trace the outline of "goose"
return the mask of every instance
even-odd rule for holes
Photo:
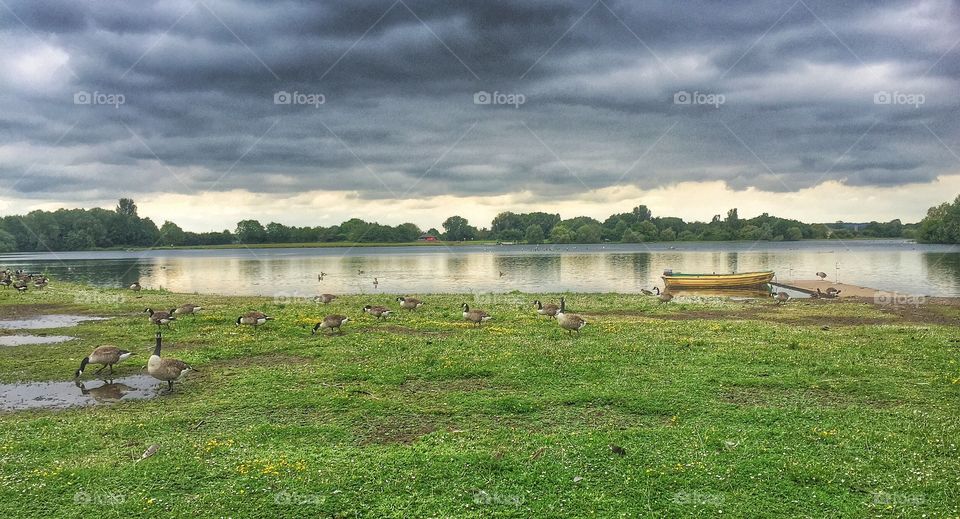
[[[169,327],[169,323],[175,320],[176,318],[174,314],[176,310],[175,308],[168,311],[155,311],[149,308],[145,308],[144,312],[149,314],[149,320],[154,324],[158,326],[165,325]]]
[[[317,303],[328,304],[337,299],[337,296],[332,294],[328,294],[324,293],[314,297],[314,302]]]
[[[111,375],[113,365],[129,358],[133,353],[129,351],[120,349],[114,346],[105,345],[96,348],[86,357],[82,359],[79,369],[75,373],[75,378],[79,378],[83,374],[84,370],[89,363],[103,365],[94,374],[99,374],[104,368],[109,368]]]
[[[236,325],[249,325],[254,327],[255,329],[273,318],[259,311],[250,311],[238,317],[236,321]]]
[[[841,291],[833,287],[829,287],[826,291],[827,295],[832,297],[838,295]]]
[[[422,301],[418,299],[410,297],[398,297],[396,300],[401,308],[411,311],[415,310],[423,305]]]
[[[560,327],[572,334],[573,332],[577,332],[579,335],[580,330],[588,323],[583,318],[575,314],[570,314],[565,312],[565,299],[561,297],[559,310],[555,316]]]
[[[559,306],[552,304],[543,305],[540,300],[536,300],[532,303],[537,307],[537,314],[547,316],[553,317],[555,316],[559,310]]]
[[[321,271],[319,275],[318,273],[318,281],[320,281],[322,282],[326,274],[326,273]]]
[[[172,390],[174,381],[179,379],[189,371],[194,370],[191,366],[181,360],[170,358],[160,358],[162,342],[161,334],[157,331],[156,338],[156,345],[153,353],[148,361],[147,368],[149,375],[156,379],[168,382],[168,390]]]
[[[788,293],[784,292],[779,292],[774,295],[776,302],[777,306],[789,300],[790,299],[790,295]]]
[[[345,323],[349,322],[349,318],[341,315],[330,315],[325,317],[322,321],[317,323],[312,330],[312,334],[316,334],[319,330],[330,329],[332,333],[335,329],[337,333],[342,333],[341,326]]]
[[[482,322],[490,321],[491,317],[486,311],[478,309],[471,310],[467,303],[462,303],[462,314],[464,319],[473,323],[478,327],[482,325]]]
[[[9,277],[5,277],[1,279],[0,280],[0,286],[1,286],[5,289],[9,287],[12,283],[12,279]]]
[[[367,305],[363,307],[363,311],[380,319],[384,319],[391,314],[391,310],[384,306],[375,306]]]
[[[129,286],[129,289],[136,292],[139,292],[142,288],[139,282],[135,282]]]
[[[18,281],[13,284],[14,288],[19,292],[17,293],[24,293],[29,290],[28,289],[28,285],[25,281],[21,280],[22,281]]]
[[[373,281],[373,284],[375,288],[377,288],[379,283],[378,279],[376,276]]]
[[[657,296],[661,304],[670,302],[674,298],[673,294],[665,291],[661,292],[657,288]]]
[[[180,306],[175,310],[175,314],[180,315],[192,314],[202,309],[203,307],[189,303]]]
[[[499,273],[499,277],[501,278],[506,274],[502,271],[498,271]]]
[[[654,295],[654,292],[651,291],[646,289],[641,289],[641,293],[645,296],[650,296]]]
[[[826,273],[821,271],[822,272],[817,272],[816,274],[820,279],[824,279],[828,276],[827,275]]]

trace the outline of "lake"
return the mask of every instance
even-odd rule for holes
[[[661,271],[670,268],[678,272],[742,272],[774,269],[778,281],[787,282],[793,279],[814,279],[816,271],[825,271],[831,280],[918,295],[939,296],[960,296],[960,247],[951,245],[923,245],[904,240],[828,241],[790,242],[682,242],[645,244],[468,246],[316,248],[169,250],[26,253],[0,255],[0,266],[45,272],[57,279],[85,282],[98,286],[119,287],[138,281],[146,288],[164,288],[174,291],[233,295],[310,296],[320,293],[391,293],[414,294],[472,292],[635,292],[662,284]],[[316,280],[320,271],[327,273],[322,282]]]

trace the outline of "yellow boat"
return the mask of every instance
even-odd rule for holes
[[[671,270],[665,270],[662,277],[667,290],[675,289],[708,288],[716,289],[725,288],[740,288],[759,287],[770,282],[774,275],[774,271],[767,271],[724,274],[692,274],[676,273]]]

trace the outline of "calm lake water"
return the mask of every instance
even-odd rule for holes
[[[54,277],[111,287],[127,286],[138,279],[145,288],[166,288],[174,291],[239,295],[310,296],[320,293],[402,293],[407,294],[522,291],[529,292],[635,292],[661,284],[660,273],[669,267],[679,272],[740,272],[773,269],[779,281],[815,278],[816,271],[825,271],[831,280],[919,295],[960,296],[960,246],[920,245],[903,240],[774,242],[723,242],[541,246],[502,246],[276,249],[172,250],[8,254],[0,256],[0,266],[46,272]],[[316,280],[320,271],[327,273],[322,282]]]

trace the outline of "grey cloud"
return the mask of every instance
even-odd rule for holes
[[[13,189],[22,197],[58,199],[237,188],[282,194],[316,189],[357,191],[361,198],[393,197],[417,183],[413,197],[437,194],[492,195],[528,190],[541,199],[570,197],[588,189],[622,185],[650,188],[686,181],[722,180],[735,189],[797,190],[831,179],[853,185],[888,186],[930,181],[957,168],[957,159],[926,130],[929,126],[945,143],[956,143],[958,134],[956,89],[960,55],[861,27],[861,22],[879,9],[907,9],[909,2],[805,2],[827,26],[795,2],[645,2],[449,1],[267,2],[114,2],[25,1],[7,2],[25,24],[0,12],[0,35],[58,48],[69,54],[68,73],[46,79],[12,78],[27,86],[0,87],[0,145],[42,150],[42,167]],[[924,90],[929,102],[918,108],[872,104],[872,90],[851,92],[839,84],[866,64],[896,84],[876,84],[891,92],[909,84]],[[79,90],[122,93],[127,100],[120,108],[74,105],[72,95]],[[527,102],[518,108],[473,104],[473,94],[479,90],[525,94]],[[802,73],[804,63],[834,67],[841,73],[828,77],[803,77],[797,92],[769,85]],[[279,91],[325,94],[327,102],[319,108],[274,104],[273,95]],[[728,101],[719,107],[674,104],[677,90],[723,93]],[[38,159],[28,154],[0,168],[0,179],[8,182]],[[959,26],[956,8],[935,1],[946,35]],[[805,87],[844,92],[827,99]],[[455,147],[453,143],[473,124],[476,128]],[[168,167],[185,180],[170,182]],[[852,82],[873,85],[874,77]]]

